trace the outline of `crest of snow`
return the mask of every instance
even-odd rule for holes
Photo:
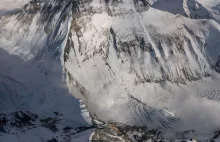
[[[13,12],[13,11],[21,8],[30,1],[32,0],[0,0],[0,16],[5,14],[9,12]]]

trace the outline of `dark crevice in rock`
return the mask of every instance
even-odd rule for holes
[[[116,35],[112,27],[110,29],[111,36],[112,34],[113,42],[113,46],[116,51],[118,51],[117,43],[116,36]]]
[[[217,72],[220,73],[220,54],[217,59],[216,63],[214,67]]]

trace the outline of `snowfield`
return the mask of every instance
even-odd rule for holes
[[[0,6],[0,17],[5,14],[15,11],[21,8],[26,4],[30,2],[30,0],[0,0],[1,5]]]
[[[160,130],[167,140],[196,138],[201,141],[210,140],[216,131],[220,131],[220,119],[219,115],[220,107],[220,39],[220,25],[219,0],[154,0],[150,1],[140,0],[105,1],[95,0],[70,1],[48,0],[44,1],[36,0],[27,5],[28,1],[8,1],[3,3],[0,8],[0,24],[0,112],[4,115],[3,120],[7,117],[11,122],[26,115],[19,111],[33,112],[27,115],[31,117],[30,122],[37,127],[33,128],[25,122],[25,133],[19,128],[6,125],[2,128],[8,134],[2,134],[0,129],[0,141],[30,141],[25,137],[30,137],[35,141],[56,139],[65,142],[67,137],[72,141],[89,141],[90,136],[93,132],[93,117],[106,123],[114,122],[134,126],[147,126],[147,128]],[[181,137],[178,133],[192,131],[192,135]],[[57,127],[56,131],[50,127],[53,123]],[[64,131],[70,126],[72,131]],[[38,115],[36,119],[34,114]],[[12,11],[14,13],[6,13]]]

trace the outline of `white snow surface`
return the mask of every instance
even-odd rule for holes
[[[184,3],[175,2],[167,8],[156,1],[152,2],[152,7],[145,11],[138,11],[132,0],[125,0],[117,5],[109,5],[108,9],[103,1],[93,0],[83,8],[85,9],[92,5],[93,14],[85,12],[73,20],[70,6],[64,7],[54,15],[49,23],[39,22],[43,14],[39,12],[32,17],[26,14],[24,19],[18,19],[16,15],[8,15],[3,17],[0,22],[0,111],[6,113],[21,110],[29,110],[38,114],[50,115],[54,111],[62,112],[64,119],[71,122],[71,126],[76,128],[91,122],[88,112],[81,112],[79,101],[74,96],[83,100],[91,114],[96,116],[100,120],[107,122],[119,122],[124,124],[145,126],[162,130],[168,137],[172,137],[177,132],[195,130],[195,135],[199,137],[212,135],[216,131],[220,130],[220,119],[219,115],[220,107],[220,75],[213,68],[220,54],[220,21],[220,15],[210,4],[218,5],[218,1],[198,0],[201,5],[189,0]],[[73,42],[67,62],[63,60],[68,41]],[[1,139],[7,141],[14,139],[15,135],[11,136],[6,135]],[[27,2],[16,4],[10,9],[15,9]],[[140,48],[141,40],[145,42],[146,49]],[[43,137],[50,135],[45,132]],[[176,10],[181,6],[181,12]],[[111,16],[107,10],[112,10]],[[59,20],[66,16],[64,21]],[[191,8],[191,4],[196,7]],[[93,133],[89,131],[88,135]],[[25,137],[30,135],[26,133]]]
[[[207,135],[219,129],[220,125],[220,121],[218,111],[220,110],[219,95],[220,76],[211,67],[216,63],[220,50],[219,46],[220,26],[217,20],[206,17],[210,11],[200,4],[196,11],[191,7],[196,1],[183,1],[187,6],[182,8],[187,15],[182,14],[178,15],[169,10],[176,7],[170,7],[167,9],[161,10],[156,6],[146,11],[140,13],[136,11],[132,0],[128,0],[115,6],[108,6],[113,11],[112,16],[108,15],[106,11],[92,15],[86,15],[81,17],[75,21],[81,28],[80,30],[82,34],[78,38],[76,33],[72,28],[72,37],[70,37],[74,44],[75,49],[70,51],[70,59],[64,65],[74,78],[74,80],[70,87],[71,92],[77,94],[88,103],[89,112],[96,114],[98,118],[107,122],[111,121],[115,121],[131,125],[146,125],[153,128],[159,128],[165,131],[178,132],[190,130],[194,130],[199,134]],[[146,43],[150,43],[153,49],[153,52],[142,52],[136,40],[137,37],[144,39]],[[118,50],[124,48],[124,52],[114,50],[114,40],[109,30],[112,28],[115,33]],[[101,8],[105,9],[104,4],[97,4],[96,0],[90,4]],[[184,74],[185,69],[194,79],[190,81]],[[183,53],[177,49],[179,40],[182,45]],[[177,42],[173,41],[167,42],[172,37],[176,37],[180,38]],[[84,93],[77,87],[76,82],[84,87]],[[163,81],[164,73],[170,80]],[[174,6],[178,6],[176,2],[171,0]],[[178,83],[179,79],[184,82]],[[169,52],[173,50],[173,55]],[[159,64],[155,59],[159,59]],[[129,50],[131,53],[125,52]]]
[[[65,141],[65,137],[62,128],[68,127],[74,130],[82,126],[84,127],[91,126],[82,118],[79,100],[71,95],[66,84],[65,74],[61,59],[62,51],[65,47],[72,17],[70,6],[62,5],[61,9],[65,8],[66,12],[59,11],[53,15],[51,21],[48,23],[48,18],[44,24],[39,18],[44,14],[36,13],[31,19],[29,14],[23,13],[22,11],[15,14],[4,15],[0,21],[1,28],[0,29],[0,107],[0,114],[8,114],[19,111],[28,111],[41,117],[49,118],[54,116],[54,112],[57,112],[62,115],[62,119],[57,126],[59,131],[55,133],[48,129],[42,126],[40,122],[36,122],[37,127],[30,128],[30,130],[24,126],[22,129],[10,128],[10,133],[6,134],[0,132],[0,141],[12,141],[16,142],[19,141],[26,142],[35,141],[33,142],[46,141],[55,138],[59,141]],[[82,132],[82,134],[67,136],[70,141],[81,141],[89,141],[89,135],[93,132]],[[50,24],[54,29],[47,33],[45,31],[46,24]],[[28,1],[20,4],[18,0],[18,5],[15,4],[12,9],[16,7],[17,9]],[[60,20],[64,13],[67,14],[67,18],[62,21]],[[22,17],[18,18],[19,14],[24,14]],[[4,2],[5,6],[10,3]]]
[[[26,4],[28,4],[30,0],[0,0],[0,17],[3,15],[8,13],[11,12],[15,11],[21,8]]]

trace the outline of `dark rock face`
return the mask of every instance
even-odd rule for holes
[[[131,126],[122,124],[112,123],[108,123],[110,124],[103,125],[103,127],[100,127],[95,130],[92,136],[92,142],[102,141],[103,142],[115,141],[120,142],[149,142],[147,141],[154,142],[162,142],[173,141],[190,142],[199,142],[196,138],[192,137],[193,133],[195,133],[195,131],[194,130],[190,130],[179,133],[176,133],[176,139],[165,139],[161,131],[154,129],[149,129],[146,127]],[[220,132],[218,131],[216,131],[213,137],[207,139],[206,141],[214,142],[218,142],[215,140],[220,137]]]
[[[148,127],[141,127],[124,125],[122,124],[110,123],[100,128],[96,129],[92,137],[93,142],[98,141],[106,141],[106,142],[110,141],[114,141],[123,142],[123,141],[128,142],[135,142],[133,141],[139,142],[143,142],[149,140],[150,140],[154,142],[164,142],[160,132],[156,130],[150,130],[146,128]]]
[[[9,117],[13,117],[9,119],[8,122],[12,127],[23,128],[23,127],[34,126],[34,123],[38,117],[38,115],[34,114],[31,113],[27,111],[28,112],[24,112],[21,111],[17,112],[16,112],[9,115]]]
[[[220,72],[220,55],[219,55],[216,62],[215,67],[216,70],[219,74]]]
[[[47,117],[39,116],[28,111],[19,111],[14,113],[6,114],[0,114],[0,135],[5,133],[10,134],[14,128],[18,131],[15,133],[19,135],[19,134],[42,127],[47,129],[55,134],[58,133],[60,134],[64,142],[69,140],[70,137],[88,130],[94,129],[94,133],[92,134],[91,141],[94,142],[100,141],[105,142],[113,141],[122,142],[143,142],[147,141],[158,142],[164,142],[168,139],[164,139],[162,134],[160,131],[153,129],[148,129],[147,127],[131,126],[117,123],[99,124],[95,130],[93,126],[89,127],[82,126],[75,129],[67,126],[65,127],[62,126],[62,115],[55,111],[53,117]],[[194,133],[194,131],[185,131],[187,132],[178,133],[176,137],[183,141],[187,140],[189,133]],[[61,140],[56,137],[52,137],[54,138],[47,140],[47,142],[57,142]],[[216,134],[210,140],[214,142],[218,138],[220,133],[216,131]],[[190,140],[193,141],[194,139]]]
[[[28,129],[28,128],[32,129],[38,126],[42,126],[47,128],[49,129],[58,122],[62,120],[60,119],[55,118],[57,117],[51,118],[39,118],[39,116],[28,111],[19,111],[8,114],[0,114],[1,118],[1,126],[3,129],[7,127],[9,129],[7,130],[10,134],[10,129],[14,128],[23,129]]]
[[[62,117],[62,114],[58,113],[59,112],[54,112],[54,114],[52,117],[48,117],[40,116],[36,114],[34,114],[28,111],[18,111],[8,114],[0,114],[0,135],[5,133],[9,134],[13,134],[14,133],[13,130],[16,129],[16,133],[19,135],[21,135],[21,134],[32,130],[34,131],[35,129],[44,128],[51,132],[55,134],[58,133],[59,133],[64,141],[69,139],[71,137],[69,136],[73,136],[76,134],[86,131],[90,129],[93,129],[93,126],[81,126],[75,129],[71,127],[63,125],[63,122],[65,122]],[[48,140],[48,142],[54,142],[59,141],[55,138],[50,139],[52,140]]]
[[[133,0],[135,5],[136,10],[139,12],[147,11],[150,6],[149,2],[147,1],[149,0]]]

